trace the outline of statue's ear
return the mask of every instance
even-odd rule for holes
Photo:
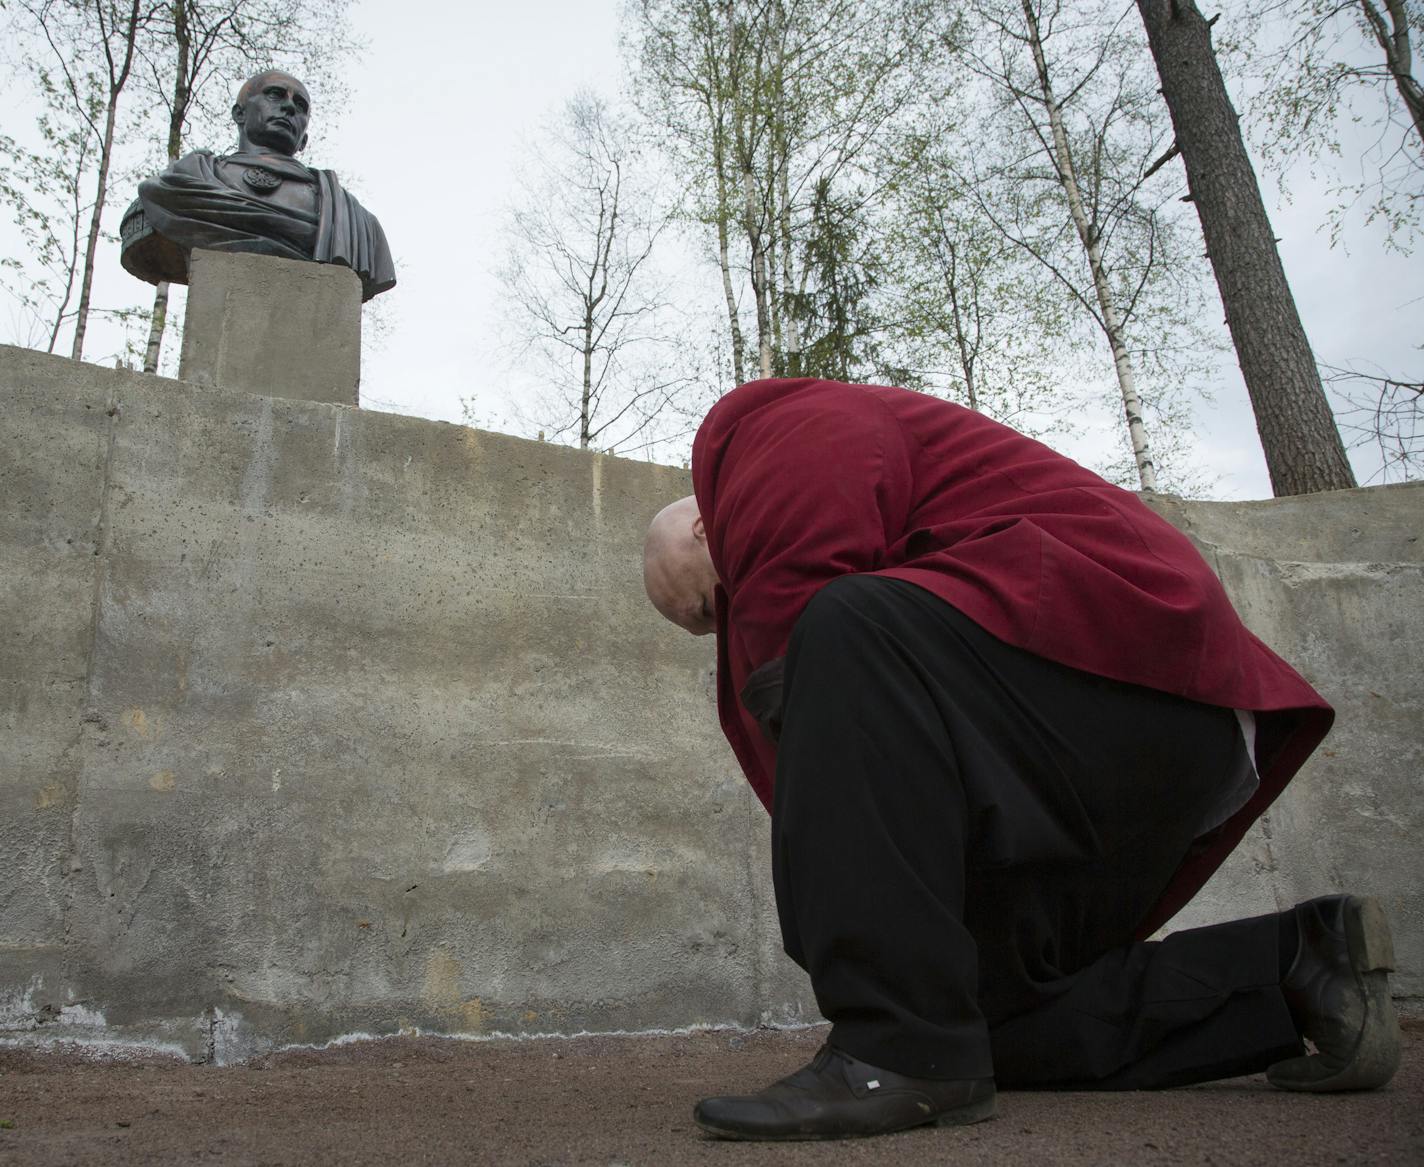
[[[245,113],[244,106],[240,103],[235,103],[231,112],[232,119],[236,124],[241,125],[244,123]]]
[[[297,146],[297,151],[300,152],[306,149],[308,141],[308,136],[305,132]]]

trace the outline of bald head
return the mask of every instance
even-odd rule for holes
[[[236,103],[244,106],[252,96],[270,83],[276,83],[300,93],[309,100],[309,96],[304,85],[294,77],[280,70],[266,70],[250,77],[243,83],[236,96]]]
[[[272,152],[292,156],[305,147],[307,137],[306,132],[310,111],[310,97],[304,85],[288,74],[277,70],[268,70],[248,78],[239,91],[231,114],[239,132],[239,152]]]
[[[694,497],[688,496],[667,506],[655,516],[649,527],[644,548],[644,581],[647,594],[654,607],[666,618],[694,635],[704,635],[715,631],[715,588],[718,581],[708,548],[705,529]]]

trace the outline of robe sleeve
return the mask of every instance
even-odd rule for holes
[[[908,441],[890,411],[862,387],[821,382],[811,391],[788,392],[739,417],[732,427],[698,452],[715,465],[694,469],[699,503],[723,591],[719,608],[719,714],[725,732],[757,794],[769,805],[774,751],[739,695],[753,671],[783,656],[794,624],[815,592],[840,575],[875,571],[884,565],[887,549],[902,535],[913,496],[913,470]]]

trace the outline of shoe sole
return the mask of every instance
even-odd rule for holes
[[[997,1096],[992,1096],[987,1099],[958,1108],[941,1115],[933,1120],[933,1126],[942,1127],[969,1125],[994,1118],[997,1114]]]
[[[694,1112],[694,1120],[701,1129],[724,1140],[743,1141],[824,1141],[877,1136],[927,1126],[943,1127],[964,1126],[992,1119],[997,1115],[996,1096],[991,1096],[933,1117],[882,1130],[866,1131],[830,1131],[796,1130],[766,1133],[745,1131],[729,1127],[722,1127],[706,1121]]]
[[[1346,938],[1351,967],[1357,977],[1365,996],[1365,1018],[1355,1050],[1343,1066],[1335,1067],[1318,1055],[1308,1055],[1276,1063],[1267,1070],[1268,1082],[1280,1089],[1303,1092],[1337,1092],[1372,1089],[1386,1084],[1397,1070],[1400,1059],[1400,1032],[1394,1003],[1389,990],[1388,973],[1396,967],[1391,933],[1382,907],[1376,897],[1349,897],[1345,911]]]

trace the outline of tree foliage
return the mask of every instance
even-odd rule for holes
[[[30,165],[22,181],[4,191],[20,221],[44,214],[42,177],[56,169],[77,176],[81,206],[72,199],[59,205],[75,216],[75,234],[82,233],[82,246],[75,248],[74,270],[59,301],[51,334],[67,321],[73,326],[70,356],[78,360],[83,354],[103,219],[113,161],[120,104],[133,73],[139,45],[155,18],[156,4],[142,0],[15,0],[11,18],[36,48],[27,65],[34,88],[44,97],[45,109],[41,116],[39,145],[11,157]],[[63,225],[45,229],[45,235],[67,235]],[[83,139],[83,147],[75,147],[75,137]],[[73,169],[82,160],[82,171]]]
[[[967,71],[980,80],[986,129],[962,163],[962,186],[996,233],[1033,260],[1064,295],[1079,321],[1092,323],[1110,360],[1137,480],[1144,489],[1157,488],[1157,470],[1146,398],[1164,419],[1210,343],[1199,323],[1204,304],[1201,269],[1189,245],[1178,201],[1180,181],[1154,171],[1154,163],[1171,141],[1170,126],[1159,101],[1139,32],[1116,5],[1032,0],[974,0],[963,58]]]
[[[1050,418],[1063,396],[1063,386],[1077,375],[1088,345],[1073,303],[1052,280],[1045,278],[1037,261],[1000,231],[985,204],[989,193],[964,177],[973,170],[968,154],[951,135],[936,133],[906,145],[916,159],[915,169],[898,187],[890,230],[878,249],[890,266],[885,312],[888,319],[882,361],[896,383],[936,393],[1001,420],[1035,432],[1055,427]]]
[[[8,135],[0,135],[0,196],[17,229],[23,253],[0,258],[4,290],[11,303],[11,334],[24,344],[54,353],[62,327],[72,318],[72,307],[83,258],[83,230],[93,159],[93,140],[87,128],[101,116],[101,96],[91,88],[85,92],[85,116],[77,121],[67,116],[67,105],[45,70],[37,73],[43,105],[37,121],[38,148],[29,148]]]
[[[1411,252],[1424,222],[1424,76],[1420,74],[1419,45],[1424,36],[1424,3],[1419,0],[1272,0],[1232,6],[1221,40],[1224,54],[1256,87],[1247,119],[1253,142],[1278,172],[1301,160],[1309,164],[1311,175],[1326,175],[1336,200],[1329,218],[1332,241],[1339,241],[1350,213],[1359,208],[1366,223],[1380,223],[1392,247]]]
[[[1198,322],[1204,270],[1180,229],[1179,181],[1147,175],[1169,136],[1140,35],[1106,2],[1074,16],[1049,5],[978,0],[959,9],[909,0],[631,0],[627,12],[635,98],[672,168],[689,179],[683,214],[714,246],[733,376],[800,375],[889,380],[937,391],[1033,430],[1052,426],[1082,400],[1069,381],[1102,379],[1089,363],[1095,347],[1124,394],[1136,450],[1136,477],[1153,484],[1139,389],[1146,369],[1154,410],[1165,412],[1209,342]],[[1041,9],[1049,12],[1046,34],[1031,29]]]
[[[714,234],[735,377],[809,374],[868,376],[876,371],[876,289],[882,207],[909,164],[891,148],[926,100],[925,69],[941,55],[953,27],[944,5],[908,0],[863,4],[848,0],[635,0],[628,7],[630,57],[636,62],[635,97],[651,125],[666,127],[661,143],[691,183],[683,213]]]

